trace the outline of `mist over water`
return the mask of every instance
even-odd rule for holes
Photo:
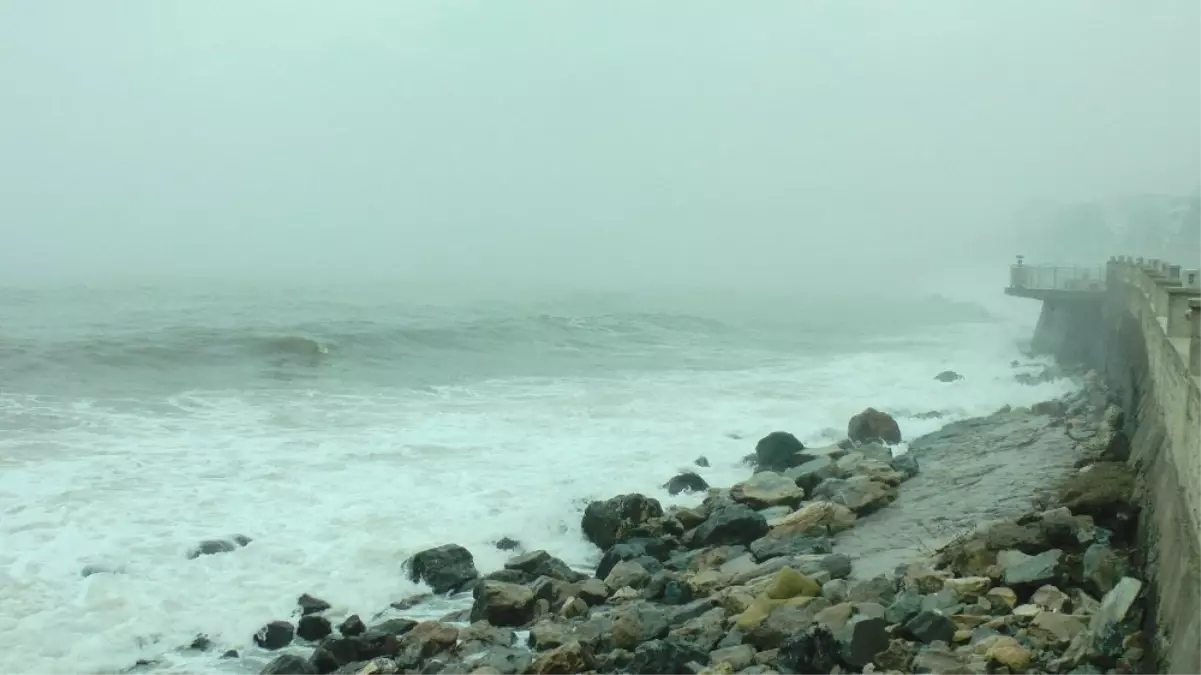
[[[0,671],[113,673],[150,658],[149,670],[255,672],[268,657],[250,644],[263,622],[288,616],[303,591],[333,602],[332,615],[370,614],[419,589],[403,579],[399,564],[416,550],[453,541],[469,548],[485,573],[504,562],[491,543],[506,535],[584,566],[598,554],[578,533],[585,501],[638,490],[674,504],[659,485],[703,453],[713,464],[701,473],[718,487],[746,477],[740,460],[763,433],[785,428],[811,444],[841,439],[849,416],[869,405],[893,412],[910,439],[952,420],[1054,397],[1070,384],[1017,385],[1012,367],[1039,308],[1000,296],[1011,256],[1026,250],[1090,262],[1104,241],[1138,244],[1142,214],[1157,213],[1188,235],[1173,198],[1138,200],[1108,215],[1123,236],[1095,240],[1078,207],[1053,209],[1041,234],[1029,203],[1078,204],[1130,195],[1188,194],[1201,176],[1200,6],[1187,0],[1141,5],[1089,1],[895,4],[874,2],[636,3],[206,2],[16,0],[0,4],[0,487]],[[236,533],[255,539],[240,551],[190,560],[184,554],[200,540]],[[241,661],[179,651],[199,633],[245,654]],[[418,610],[434,616],[463,602],[452,598]],[[944,368],[966,376],[952,385],[932,380]],[[1158,251],[1193,238],[1158,237]]]

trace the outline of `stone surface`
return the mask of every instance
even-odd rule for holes
[[[775,536],[769,534],[750,543],[750,551],[758,562],[781,556],[794,556],[808,554],[824,554],[831,553],[833,545],[829,537],[823,535],[809,536],[799,534]]]
[[[862,412],[852,417],[848,423],[847,435],[849,439],[858,443],[868,442],[874,440],[881,440],[890,445],[902,442],[902,436],[898,425],[892,416],[869,407]]]
[[[405,563],[409,579],[415,583],[422,582],[427,583],[435,594],[453,593],[480,577],[472,556],[467,549],[455,544],[448,544],[419,552]]]
[[[297,603],[301,610],[302,615],[306,615],[323,612],[331,608],[331,605],[325,601],[305,593],[299,597]]]
[[[748,544],[767,533],[768,527],[763,516],[747,506],[740,504],[730,504],[717,507],[707,520],[690,533],[688,540],[689,545],[694,548],[714,546],[724,544]]]
[[[529,668],[529,672],[535,675],[569,675],[594,670],[597,664],[590,649],[576,640],[572,640],[550,650],[542,653],[535,657]]]
[[[1008,586],[1013,586],[1037,584],[1041,585],[1055,580],[1059,575],[1059,562],[1063,552],[1058,549],[1051,549],[1012,564],[1004,566],[1003,582]]]
[[[1102,596],[1110,591],[1127,572],[1127,565],[1124,560],[1105,544],[1097,543],[1088,547],[1082,558],[1082,571],[1084,585],[1090,593]]]
[[[902,475],[905,480],[911,479],[920,473],[920,466],[916,455],[910,453],[906,453],[889,459],[889,466],[895,471]]]
[[[287,646],[292,642],[295,632],[294,626],[290,622],[284,621],[274,621],[267,624],[254,635],[254,643],[265,650],[277,650]]]
[[[964,578],[958,578],[946,579],[944,582],[944,588],[950,589],[962,601],[974,601],[988,592],[992,585],[991,579],[987,577],[968,577]]]
[[[838,665],[843,647],[835,636],[820,626],[791,635],[780,645],[777,658],[779,663],[790,672],[801,673],[830,673]]]
[[[963,376],[951,370],[947,370],[941,372],[934,377],[935,380],[946,383],[954,382],[963,379]]]
[[[675,476],[663,485],[670,495],[676,495],[682,493],[704,492],[709,489],[709,484],[699,474],[690,471],[683,472]]]
[[[839,468],[837,463],[831,456],[821,456],[802,463],[785,471],[783,475],[792,480],[799,487],[809,494],[823,479],[845,477],[845,472]]]
[[[756,653],[753,647],[742,644],[714,650],[709,655],[709,662],[713,665],[718,665],[724,663],[728,663],[733,671],[740,671],[752,664]]]
[[[497,626],[520,626],[526,624],[533,618],[535,597],[532,590],[524,586],[494,581],[483,581],[474,589],[474,600],[470,616],[472,622],[485,620]]]
[[[1013,672],[1024,672],[1030,667],[1032,659],[1032,653],[1015,639],[1008,636],[997,636],[985,652],[985,657],[988,661],[1002,665],[1008,668]]]
[[[919,651],[912,663],[913,673],[922,674],[947,675],[959,675],[968,672],[966,659],[961,655],[951,651],[946,645],[933,645]]]
[[[203,540],[188,552],[187,557],[192,560],[205,555],[211,555],[235,551],[251,543],[252,539],[243,535],[234,535],[225,539],[217,539]]]
[[[828,501],[813,501],[803,506],[798,510],[780,521],[771,528],[770,536],[778,537],[801,535],[816,536],[826,534],[832,535],[853,527],[856,521],[856,515],[846,506]]]
[[[637,589],[643,588],[650,581],[651,575],[641,564],[632,560],[628,560],[617,563],[603,581],[610,591],[615,591],[622,588],[629,587]]]
[[[1083,631],[1087,624],[1087,618],[1070,614],[1065,614],[1053,611],[1043,611],[1035,616],[1028,630],[1033,635],[1040,635],[1051,642],[1061,642],[1066,644]]]
[[[1070,605],[1070,600],[1066,594],[1054,586],[1050,585],[1044,585],[1035,591],[1030,598],[1030,603],[1053,612],[1064,612]]]
[[[850,618],[843,628],[835,635],[840,645],[840,652],[843,662],[855,668],[860,668],[872,662],[877,655],[887,649],[890,643],[886,622],[883,618],[857,615]]]
[[[652,519],[663,517],[663,509],[658,501],[640,494],[625,494],[601,501],[594,501],[587,506],[580,525],[586,538],[603,550],[607,549],[631,537],[635,529]]]
[[[316,615],[305,615],[299,619],[296,629],[296,636],[304,640],[311,641],[318,641],[331,634],[333,630],[329,620],[324,617]]]
[[[275,658],[266,665],[260,672],[261,675],[316,675],[317,671],[307,660],[297,655],[291,654],[283,654]]]
[[[781,431],[775,431],[762,438],[757,442],[755,450],[756,465],[760,470],[769,471],[784,471],[798,463],[800,453],[804,450],[804,446],[796,437],[789,433]]]
[[[813,492],[813,497],[842,505],[858,515],[866,515],[876,511],[892,502],[897,496],[896,488],[860,475],[856,475],[845,479],[825,479]]]
[[[938,641],[950,644],[957,629],[956,624],[948,617],[936,611],[923,610],[904,624],[904,631],[914,639],[927,644]]]
[[[795,506],[803,499],[805,492],[792,480],[779,473],[765,471],[754,474],[750,479],[732,486],[729,495],[734,501],[745,504],[754,509],[762,509],[780,505]]]
[[[513,557],[505,563],[505,569],[519,571],[531,578],[537,578],[543,576],[568,582],[575,582],[585,580],[586,576],[573,570],[565,562],[543,550],[536,550]]]

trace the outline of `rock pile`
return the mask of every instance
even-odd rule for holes
[[[506,675],[599,672],[644,673],[1052,673],[1139,672],[1146,654],[1140,629],[1144,589],[1131,558],[1132,524],[1138,519],[1124,465],[1098,461],[1066,482],[1051,506],[957,538],[925,562],[902,566],[889,575],[853,580],[853,560],[836,551],[837,535],[895,500],[904,483],[920,473],[916,456],[893,457],[883,443],[900,441],[894,419],[869,408],[850,423],[862,440],[823,448],[806,448],[790,434],[776,431],[756,446],[757,473],[728,489],[709,488],[701,505],[666,509],[650,495],[626,494],[588,504],[580,528],[602,554],[593,575],[583,575],[543,550],[514,556],[501,570],[480,577],[467,550],[448,545],[416,555],[407,570],[439,592],[471,589],[470,622],[391,620],[369,626],[352,616],[334,630],[310,597],[298,628],[286,622],[269,623],[255,640],[265,649],[277,649],[298,639],[312,646],[309,655],[280,654],[264,673],[469,673]]]

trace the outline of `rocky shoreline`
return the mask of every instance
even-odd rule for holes
[[[956,423],[913,442],[908,453],[894,456],[889,444],[901,441],[900,429],[889,415],[870,409],[850,420],[847,441],[823,448],[805,448],[791,433],[775,432],[758,441],[748,479],[727,489],[709,488],[698,474],[682,474],[664,485],[670,491],[702,491],[707,496],[696,508],[663,508],[655,498],[632,493],[588,504],[580,526],[602,555],[592,574],[580,573],[543,550],[515,555],[499,570],[480,576],[470,552],[454,543],[421,552],[406,563],[406,573],[438,594],[471,592],[470,612],[431,622],[394,617],[371,625],[352,615],[335,626],[325,615],[329,604],[306,595],[298,599],[297,620],[269,622],[253,639],[265,650],[284,650],[260,672],[267,673],[826,673],[1131,673],[1152,666],[1140,632],[1144,593],[1133,538],[1137,516],[1118,412],[1095,375],[1087,375],[1082,390],[1063,399]],[[956,462],[973,462],[971,472],[939,473]],[[993,484],[1007,488],[1005,499],[990,499]],[[421,600],[392,605],[402,612]]]

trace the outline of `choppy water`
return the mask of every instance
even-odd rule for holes
[[[579,512],[585,500],[638,490],[672,502],[657,486],[702,453],[714,464],[701,472],[718,486],[746,476],[738,461],[762,434],[784,428],[813,443],[840,438],[848,417],[869,404],[895,412],[909,438],[944,423],[911,417],[930,410],[948,411],[952,419],[991,412],[1004,403],[1028,404],[1060,393],[1065,385],[1020,386],[1009,364],[1034,323],[1032,312],[1000,320],[977,307],[932,298],[908,303],[812,299],[573,297],[553,301],[427,304],[392,300],[384,288],[365,292],[138,288],[0,292],[0,672],[93,672],[126,668],[140,658],[160,660],[151,670],[237,670],[254,666],[251,634],[267,620],[288,616],[302,591],[327,599],[337,612],[369,614],[418,589],[403,579],[399,564],[418,549],[453,541],[472,549],[483,572],[500,566],[505,556],[489,543],[506,535],[584,566],[597,555],[578,533]],[[198,541],[235,532],[255,540],[238,552],[187,560],[184,553]],[[246,663],[175,651],[199,633],[252,656]],[[932,375],[949,367],[968,377],[955,385],[935,382]],[[120,572],[80,576],[86,565],[103,565]]]

